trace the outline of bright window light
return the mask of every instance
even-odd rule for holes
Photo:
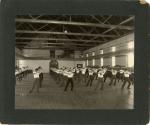
[[[115,62],[116,64],[115,60],[115,56],[113,56],[112,59],[112,66],[115,66]]]
[[[93,66],[95,66],[95,59],[92,60]]]
[[[96,55],[95,54],[95,52],[92,52],[92,56]]]
[[[100,53],[101,54],[103,54],[103,50],[101,48]]]
[[[129,53],[128,54],[128,67],[133,67],[134,65],[134,56],[133,52]]]
[[[128,48],[131,49],[135,48],[134,47],[134,42],[129,42],[128,44]]]
[[[88,67],[88,61],[87,59],[86,64]]]
[[[25,66],[25,61],[23,60],[19,60],[19,68],[23,68],[21,67]]]
[[[103,65],[103,58],[100,58],[100,61],[102,67]]]
[[[88,57],[88,54],[86,54],[86,57]]]
[[[116,47],[112,47],[112,52],[115,52],[116,51]]]

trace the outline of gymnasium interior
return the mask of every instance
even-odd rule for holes
[[[128,16],[106,15],[32,15],[17,15],[15,19],[16,26],[15,37],[16,42],[14,47],[15,53],[15,75],[16,79],[15,88],[15,108],[18,109],[134,109],[134,76],[133,78],[134,70],[134,16],[130,15]],[[108,71],[116,70],[118,72],[121,70],[125,71],[125,70],[129,71],[132,76],[130,88],[128,85],[128,80],[125,84],[123,89],[124,78],[119,78],[115,76],[116,82],[110,86],[111,78],[109,74],[104,82],[103,89],[95,88],[98,84],[98,79],[97,72],[104,69]],[[31,94],[30,91],[33,86],[34,80],[34,70],[40,67],[42,73],[43,73],[42,85],[36,93],[36,88]],[[75,72],[85,70],[93,71],[96,75],[93,77],[91,85],[88,85],[89,76],[85,77],[82,75],[76,78]],[[64,91],[67,83],[68,77],[59,74],[57,71],[67,71],[73,73],[73,90],[70,83],[67,87],[67,91]]]

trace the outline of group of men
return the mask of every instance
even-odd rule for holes
[[[100,88],[100,90],[102,90],[104,89],[104,85],[107,78],[110,78],[109,86],[114,85],[115,87],[117,80],[118,82],[121,80],[123,84],[122,85],[121,89],[125,89],[124,88],[127,82],[128,84],[127,89],[130,89],[130,87],[133,81],[130,78],[132,72],[127,69],[128,68],[123,69],[121,68],[117,69],[112,67],[106,68],[108,67],[94,68],[70,68],[64,67],[59,69],[57,68],[52,68],[50,69],[50,73],[53,78],[56,82],[58,84],[62,87],[64,86],[64,91],[68,91],[67,90],[70,84],[72,92],[74,90],[74,86],[77,85],[81,86],[82,85],[88,87],[89,87],[93,86],[93,81],[96,80],[96,84],[94,87],[94,90],[96,90]],[[37,93],[38,93],[40,88],[42,87],[43,75],[42,67],[40,66],[34,70],[33,73],[34,80],[33,85],[29,93],[32,93],[35,88]]]
[[[127,82],[128,84],[127,89],[130,89],[131,83],[132,82],[130,78],[130,76],[132,72],[130,71],[126,68],[125,69],[119,68],[120,69],[112,68],[108,68],[104,67],[98,68],[67,68],[66,67],[59,69],[55,68],[51,68],[51,74],[58,85],[59,83],[61,87],[62,86],[66,86],[65,87],[64,91],[67,91],[68,86],[71,85],[71,91],[73,91],[74,85],[74,83],[81,85],[83,84],[84,85],[88,87],[88,86],[92,86],[94,79],[97,80],[95,87],[94,87],[96,91],[100,86],[100,90],[103,90],[104,88],[104,84],[106,80],[107,77],[111,78],[110,79],[110,84],[109,82],[110,87],[113,83],[113,85],[116,85],[116,82],[121,80],[123,83],[121,88],[122,90],[125,86]]]

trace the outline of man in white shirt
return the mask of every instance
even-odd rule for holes
[[[121,68],[119,72],[120,74],[120,79],[123,83],[124,77],[124,70]]]
[[[124,87],[126,84],[127,81],[128,83],[127,89],[131,89],[130,88],[131,83],[129,78],[131,73],[126,69],[124,73],[124,81],[122,87],[123,90],[124,88]]]
[[[84,68],[82,69],[81,70],[81,79],[82,85],[86,80],[86,76],[85,75],[86,69]]]
[[[22,69],[20,67],[18,71],[19,73],[18,75],[19,81],[21,81],[23,77],[22,73]]]
[[[32,93],[36,86],[36,92],[39,93],[39,74],[40,74],[38,70],[38,69],[37,67],[33,73],[34,80],[32,88],[29,92],[30,93]]]
[[[67,89],[69,85],[70,83],[71,85],[71,91],[73,91],[73,89],[74,85],[73,80],[74,73],[70,71],[67,72],[67,77],[68,77],[64,91],[67,91]]]
[[[96,91],[101,83],[101,88],[99,89],[103,90],[104,84],[104,79],[102,78],[104,78],[103,74],[104,76],[104,72],[104,71],[102,70],[98,71],[97,79],[97,83],[95,89]]]
[[[16,80],[19,80],[19,70],[17,68],[15,71]]]
[[[116,77],[117,71],[116,70],[112,68],[111,73],[112,71],[112,75],[111,80],[109,84],[111,86],[113,83],[114,80],[114,85],[116,85]]]
[[[92,86],[92,83],[94,79],[93,71],[91,69],[89,72],[89,78],[87,83],[86,86],[90,86],[88,85]]]
[[[62,70],[62,75],[60,83],[60,87],[64,86],[65,82],[66,84],[67,78],[67,69],[63,69],[65,70]]]
[[[78,69],[76,69],[76,79],[77,83],[80,83],[80,70]]]
[[[85,82],[86,84],[89,74],[89,70],[90,69],[86,68],[85,75],[86,79],[85,77]]]

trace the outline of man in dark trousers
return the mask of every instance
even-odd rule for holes
[[[95,89],[96,91],[101,83],[101,86],[100,90],[103,90],[104,84],[104,78],[103,74],[104,76],[104,71],[101,69],[102,70],[98,71],[97,80],[97,84]]]
[[[91,71],[93,70],[89,71],[89,78],[86,86],[90,86],[88,85],[92,86],[92,83],[94,79],[93,71]]]
[[[41,65],[38,69],[40,74],[39,75],[39,87],[41,88],[42,87],[43,77],[43,73]]]
[[[85,83],[86,83],[89,76],[89,72],[88,67],[85,72]]]
[[[116,70],[112,68],[111,73],[112,71],[112,75],[111,80],[109,84],[111,86],[113,83],[114,81],[114,87],[116,84],[116,77],[117,71]]]
[[[68,77],[66,85],[64,91],[67,91],[67,89],[69,85],[70,83],[71,85],[71,91],[73,91],[74,84],[73,81],[73,76],[74,76],[73,72],[69,71],[67,73],[67,77]]]
[[[30,92],[31,94],[36,87],[36,92],[39,93],[39,74],[38,69],[37,67],[33,73],[34,80],[33,85],[30,91],[29,90],[29,94]]]
[[[126,69],[125,68],[124,77],[124,81],[122,87],[123,90],[124,88],[124,87],[126,84],[127,81],[128,83],[127,89],[130,89],[131,81],[130,83],[130,78],[129,77],[131,73]]]

